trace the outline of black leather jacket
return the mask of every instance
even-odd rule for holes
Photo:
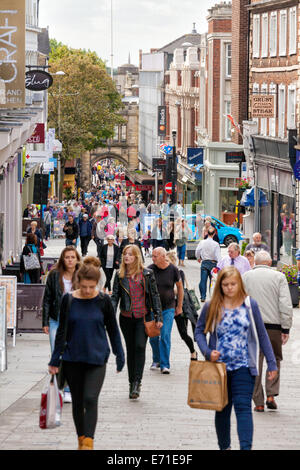
[[[144,268],[143,272],[143,276],[145,283],[145,301],[148,314],[147,313],[146,319],[148,322],[151,318],[150,317],[151,312],[153,312],[155,321],[163,322],[162,314],[162,310],[160,298],[158,291],[156,282],[153,271],[149,269]],[[131,309],[131,298],[130,293],[129,282],[126,277],[121,279],[119,277],[119,272],[118,270],[115,276],[113,288],[113,292],[111,298],[112,303],[116,312],[120,299],[120,310],[122,311],[129,312]]]
[[[60,285],[59,280],[59,272],[53,269],[48,275],[45,288],[43,302],[43,311],[42,315],[43,319],[42,323],[42,327],[49,326],[49,317],[57,321],[60,310],[61,302],[63,295]]]

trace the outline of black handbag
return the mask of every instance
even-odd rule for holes
[[[56,373],[57,383],[59,390],[63,390],[65,388],[66,384],[66,379],[63,368],[63,364],[62,357],[65,350],[66,345],[67,333],[67,329],[69,314],[70,309],[72,300],[72,295],[68,293],[68,304],[65,317],[64,339],[63,346],[61,353],[61,357],[58,374],[57,372],[57,375]]]

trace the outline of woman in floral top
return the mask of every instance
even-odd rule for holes
[[[276,362],[270,341],[265,328],[257,303],[254,299],[247,297],[239,271],[234,267],[229,266],[224,268],[219,272],[211,301],[205,304],[199,318],[195,332],[195,338],[201,351],[207,360],[215,362],[220,361],[226,363],[228,391],[228,405],[220,412],[216,412],[215,423],[219,446],[221,450],[230,449],[230,421],[232,406],[234,406],[237,420],[237,427],[241,450],[251,450],[253,437],[253,423],[251,406],[252,396],[254,388],[255,378],[258,374],[258,366],[259,350],[261,349],[266,358],[268,365],[268,379],[273,380],[277,373]],[[209,343],[207,345],[206,333],[210,333]]]

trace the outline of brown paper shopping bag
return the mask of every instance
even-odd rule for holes
[[[191,361],[189,371],[189,379],[188,402],[189,407],[209,410],[222,411],[228,402],[226,366],[224,363],[205,361]]]

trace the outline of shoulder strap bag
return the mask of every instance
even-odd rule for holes
[[[36,269],[41,269],[40,260],[39,262],[38,254],[33,252],[31,248],[31,247],[28,246],[30,253],[27,255],[23,255],[23,258],[25,271],[30,271]]]

